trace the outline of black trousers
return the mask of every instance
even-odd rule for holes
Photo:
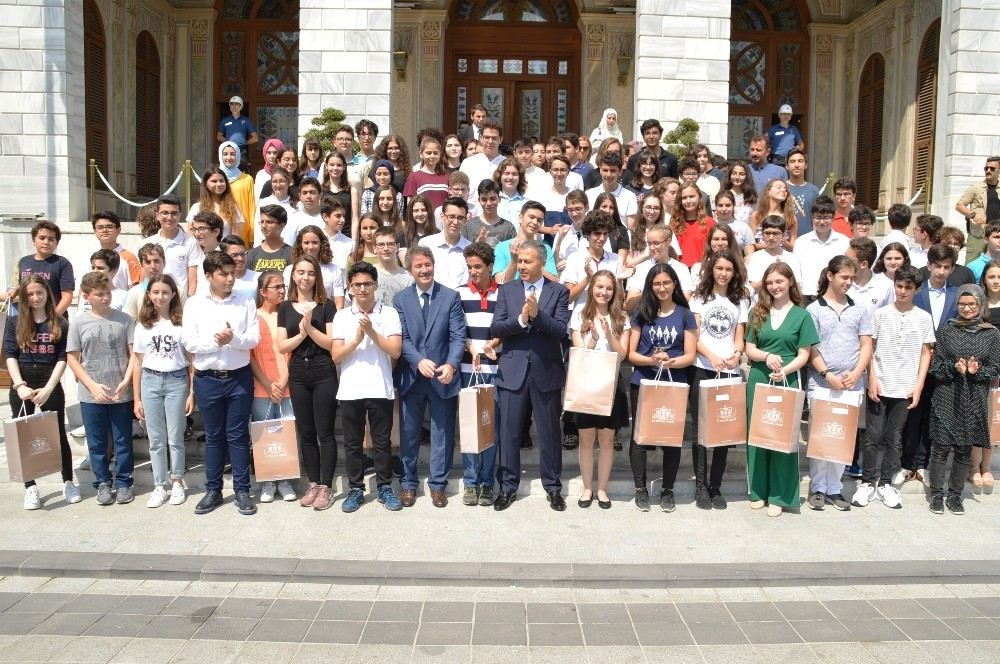
[[[391,464],[391,440],[394,400],[388,399],[367,398],[352,400],[344,400],[340,402],[344,443],[345,461],[350,487],[364,489],[364,474],[363,445],[366,423],[369,427],[373,445],[372,454],[378,487],[391,484],[393,474]]]
[[[726,467],[729,446],[717,447],[712,449],[711,471],[708,470],[708,449],[698,444],[697,430],[699,413],[699,388],[701,380],[711,380],[716,378],[716,372],[695,367],[692,373],[688,410],[693,434],[693,460],[696,484],[696,488],[706,488],[711,492],[715,493],[719,491]]]
[[[647,452],[655,450],[657,446],[638,445],[635,441],[636,414],[639,386],[630,384],[630,405],[633,428],[633,434],[630,441],[629,454],[630,463],[633,475],[635,488],[640,489],[647,488]],[[661,491],[672,491],[674,486],[681,457],[681,447],[659,446],[663,454],[663,478]]]
[[[305,469],[309,482],[331,487],[337,463],[337,449],[334,428],[337,406],[337,392],[339,383],[336,369],[329,355],[322,354],[311,357],[299,357],[293,356],[289,364],[289,383],[290,397],[295,417],[297,435]]]
[[[961,496],[969,471],[972,446],[936,442],[931,445],[930,454],[929,479],[932,495],[944,497],[945,493],[946,466],[949,455],[953,454],[952,463],[948,479],[947,496]]]
[[[55,412],[57,417],[60,440],[61,474],[64,482],[73,480],[72,455],[65,428],[65,395],[61,384],[56,384],[50,397],[39,410]],[[46,385],[56,366],[47,364],[18,364],[22,378],[30,389],[40,389]],[[13,417],[17,417],[23,403],[27,415],[33,414],[36,409],[34,402],[30,401],[22,402],[15,390],[11,389],[9,396]],[[32,479],[24,484],[26,488],[36,485]]]
[[[901,467],[908,470],[927,469],[929,461],[931,442],[929,437],[930,419],[930,405],[936,382],[932,376],[928,375],[917,407],[909,411],[903,435],[901,458]]]

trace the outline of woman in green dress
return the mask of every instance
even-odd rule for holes
[[[798,372],[808,361],[810,347],[819,343],[819,337],[811,317],[802,306],[802,297],[791,268],[785,263],[779,262],[771,265],[765,270],[761,292],[749,316],[745,350],[751,364],[748,380],[748,409],[752,415],[754,390],[757,384],[771,382],[799,388]],[[783,508],[799,508],[799,487],[798,454],[776,452],[749,445],[748,450],[748,466],[751,507],[756,510],[768,506],[767,515],[773,517],[781,516]]]

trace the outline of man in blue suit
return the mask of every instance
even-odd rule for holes
[[[499,493],[494,501],[494,510],[503,511],[515,500],[520,477],[520,441],[525,413],[530,403],[538,430],[541,479],[551,507],[557,511],[565,511],[566,503],[561,494],[561,391],[566,381],[561,342],[567,336],[569,316],[567,287],[542,277],[548,248],[540,242],[529,241],[521,244],[516,257],[520,279],[500,286],[490,336],[502,339],[497,386],[499,391],[501,422],[498,474]],[[544,214],[543,206],[529,201],[522,214]]]
[[[402,354],[396,369],[396,379],[402,403],[401,416],[400,454],[403,468],[400,501],[404,507],[411,507],[415,501],[418,482],[416,469],[420,443],[420,437],[425,410],[430,408],[430,462],[428,482],[434,507],[445,507],[448,503],[445,491],[453,460],[457,398],[461,385],[458,374],[467,336],[465,318],[460,298],[456,292],[434,281],[434,256],[429,248],[413,247],[407,253],[408,268],[415,283],[397,294],[392,302],[399,313],[402,331]]]

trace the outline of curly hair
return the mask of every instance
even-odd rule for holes
[[[499,164],[494,173],[492,178],[502,190],[501,178],[506,169],[509,167],[515,168],[518,174],[518,182],[516,186],[516,190],[518,194],[524,195],[527,184],[525,173],[523,168],[517,160],[513,157],[508,157]]]
[[[701,190],[694,184],[684,184],[679,189],[670,218],[670,225],[676,236],[681,236],[685,233],[687,228],[686,215],[682,203],[683,196],[685,191],[692,189],[697,193],[698,199],[698,206],[696,212],[696,217],[701,230],[704,231],[707,225],[708,219],[703,196]]]
[[[783,262],[776,262],[767,267],[761,280],[762,286],[759,293],[757,302],[751,310],[749,315],[747,339],[754,342],[758,337],[760,329],[766,322],[773,304],[773,297],[767,289],[766,284],[767,279],[772,273],[777,272],[789,281],[789,298],[793,304],[801,306],[803,301],[800,289],[790,265]]]
[[[318,226],[310,224],[303,227],[298,231],[291,253],[291,262],[293,263],[306,254],[302,247],[302,241],[304,236],[308,233],[316,235],[320,242],[320,247],[317,258],[321,264],[328,264],[332,262],[333,258],[332,249],[326,235]]]
[[[388,134],[380,141],[379,145],[375,148],[372,163],[382,160],[387,160],[392,162],[397,174],[403,182],[409,176],[412,171],[412,163],[406,143],[400,135],[396,134]],[[399,161],[394,161],[389,158],[387,154],[388,144],[395,141],[400,150]]]

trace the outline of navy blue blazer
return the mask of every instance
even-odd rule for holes
[[[465,345],[467,332],[465,317],[460,298],[457,292],[434,282],[432,289],[426,328],[416,285],[411,285],[394,296],[393,304],[399,313],[402,332],[402,353],[396,368],[396,383],[401,395],[405,395],[416,382],[429,381],[441,398],[451,398],[457,396],[461,388],[461,360]],[[436,379],[427,379],[416,369],[419,361],[426,358],[438,365],[449,364],[455,368],[455,378],[447,385],[443,385]]]
[[[945,290],[945,301],[938,327],[957,317],[957,287],[946,283]],[[933,316],[929,298],[929,280],[925,280],[913,295],[913,304]]]
[[[516,280],[499,286],[496,308],[489,335],[502,338],[502,348],[499,358],[499,370],[496,383],[499,388],[515,390],[519,389],[527,378],[529,365],[534,383],[543,392],[561,390],[565,382],[565,368],[562,352],[562,341],[567,338],[570,317],[568,289],[560,283],[548,280],[544,283],[538,305],[538,314],[526,330],[517,321],[525,301],[524,285],[522,281]]]

